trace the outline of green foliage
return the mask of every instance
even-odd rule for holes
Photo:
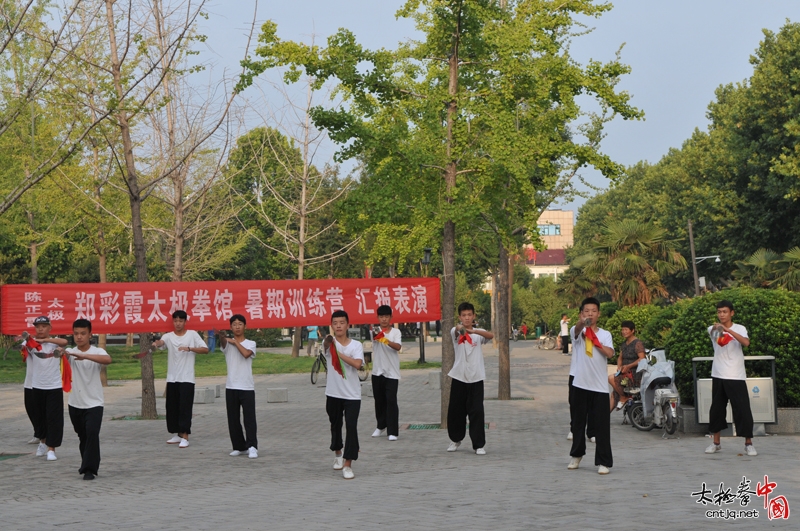
[[[281,329],[245,329],[245,337],[256,342],[256,346],[260,348],[277,346],[278,342],[281,338]]]
[[[782,288],[792,291],[800,291],[800,247],[794,247],[785,253],[779,254],[767,249],[761,248],[746,259],[736,262],[737,269],[733,272],[733,276],[740,285],[747,285],[753,287],[767,287]]]
[[[796,332],[800,326],[800,294],[792,292],[746,288],[734,288],[696,298],[685,304],[675,322],[666,342],[667,356],[676,363],[676,378],[682,401],[688,404],[694,403],[694,393],[692,375],[692,357],[713,357],[713,350],[707,328],[716,321],[716,303],[724,299],[732,301],[735,309],[734,322],[746,326],[751,343],[744,351],[746,356],[775,355],[777,398],[779,407],[800,407],[800,337]],[[748,376],[771,376],[769,362],[758,361],[745,363]],[[698,366],[698,378],[710,378],[711,362],[700,362]]]
[[[672,330],[674,323],[689,303],[691,299],[683,299],[671,305],[661,308],[659,312],[643,325],[639,336],[645,343],[649,347],[663,347],[666,343]]]

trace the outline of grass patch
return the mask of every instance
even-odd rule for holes
[[[261,352],[253,359],[253,374],[262,374],[310,373],[314,358],[303,356],[296,358],[283,354],[265,353]],[[140,352],[138,347],[111,346],[106,349],[114,361],[108,367],[108,380],[134,380],[141,379],[140,360],[130,357]],[[222,376],[228,374],[224,355],[219,350],[212,354],[196,354],[195,377]],[[9,352],[8,360],[0,360],[0,383],[23,383],[25,375],[25,366],[18,352]],[[166,379],[167,367],[167,353],[164,349],[153,354],[153,360],[155,379]],[[440,368],[442,364],[438,362],[419,364],[415,361],[401,362],[401,369],[417,369]]]
[[[441,362],[431,362],[419,363],[416,361],[402,361],[400,364],[400,369],[403,370],[416,369],[420,369],[441,368]]]

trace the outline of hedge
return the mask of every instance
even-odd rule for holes
[[[733,321],[746,327],[751,342],[750,346],[744,349],[745,356],[775,355],[776,371],[777,407],[800,407],[800,333],[800,293],[776,290],[745,288],[735,288],[721,291],[690,300],[683,306],[668,336],[666,346],[668,358],[674,360],[676,365],[676,380],[683,404],[695,404],[691,361],[693,357],[713,357],[713,348],[706,328],[716,321],[716,304],[722,300],[731,300],[735,310]],[[745,366],[748,376],[771,376],[770,361],[747,362]],[[700,362],[698,366],[698,378],[710,378],[711,362]]]

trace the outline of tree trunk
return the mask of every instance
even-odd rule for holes
[[[445,337],[442,346],[441,410],[441,428],[447,428],[447,414],[449,406],[451,383],[451,378],[447,375],[453,366],[455,354],[450,332],[454,325],[455,299],[455,222],[449,219],[444,223],[443,232],[442,251],[443,269],[442,326]],[[445,196],[448,203],[452,205],[452,195],[456,184],[457,164],[454,154],[454,127],[458,109],[457,101],[459,57],[459,45],[461,33],[459,12],[457,28],[455,28],[452,52],[449,58],[449,94],[451,98],[447,106],[447,130],[446,147],[448,160],[444,174],[446,192]]]
[[[509,268],[510,262],[507,251],[503,244],[499,242],[499,249],[497,303],[498,312],[497,317],[497,329],[494,333],[498,343],[499,370],[498,393],[498,399],[507,400],[511,399],[510,384],[510,346],[509,342],[510,322],[510,309],[509,285],[510,277]]]
[[[118,124],[123,145],[125,179],[127,184],[131,214],[131,224],[133,239],[133,248],[135,260],[136,280],[140,282],[148,282],[148,276],[145,245],[143,235],[141,212],[142,199],[133,152],[133,145],[124,98],[125,94],[122,85],[122,70],[116,40],[114,8],[115,0],[105,0],[114,87],[119,101],[115,118]],[[148,355],[141,359],[142,391],[142,403],[141,416],[145,419],[157,419],[157,414],[152,355]],[[150,344],[151,339],[151,333],[140,334],[140,345]]]
[[[497,295],[498,283],[496,270],[493,267],[490,271],[491,286],[490,305],[490,311],[491,315],[490,326],[493,332],[498,329],[497,322]],[[493,348],[497,349],[497,336],[495,335],[492,340]]]

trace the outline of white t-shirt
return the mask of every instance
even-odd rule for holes
[[[207,348],[206,344],[197,332],[192,330],[186,330],[183,336],[178,336],[173,332],[165,333],[161,339],[165,342],[162,351],[165,347],[168,351],[168,369],[166,382],[170,383],[195,383],[194,366],[196,353],[189,351],[180,351],[179,347],[200,348]]]
[[[69,358],[72,370],[72,390],[69,394],[68,404],[74,408],[87,409],[104,405],[104,396],[100,376],[102,365],[94,361],[88,360],[78,360],[74,358]],[[68,352],[109,356],[105,350],[91,345],[85,353],[76,348],[67,349]]]
[[[489,340],[482,336],[474,333],[468,334],[472,341],[471,345],[467,340],[459,345],[455,327],[453,327],[450,332],[455,351],[455,359],[453,367],[448,374],[451,378],[458,380],[465,383],[473,383],[486,380],[484,362],[482,351],[482,344],[487,343]],[[474,330],[484,330],[476,328]]]
[[[712,370],[711,377],[730,380],[746,380],[746,373],[744,363],[744,356],[741,344],[732,336],[732,340],[724,346],[720,346],[716,342],[712,340],[712,344],[714,351],[714,360],[712,364]],[[738,334],[744,337],[749,337],[747,330],[744,326],[735,323],[729,328]],[[711,326],[707,329],[710,335],[712,328]]]
[[[341,361],[344,377],[334,370],[332,363],[332,357],[329,349],[324,349],[324,353],[327,363],[327,373],[326,396],[351,400],[361,400],[361,384],[358,378],[357,369],[346,363]],[[364,360],[363,349],[361,342],[353,340],[346,346],[341,345],[338,341],[334,339],[335,344],[338,351],[352,358],[357,359]]]
[[[399,362],[399,352],[393,349],[389,346],[377,341],[373,341],[373,368],[372,373],[376,376],[383,376],[390,379],[401,380]],[[384,335],[390,342],[400,344],[402,340],[402,334],[400,330],[392,327],[388,331],[384,331]]]
[[[254,390],[254,382],[252,372],[252,361],[256,354],[256,342],[251,340],[246,339],[241,342],[242,347],[253,354],[246,358],[242,355],[238,347],[229,340],[223,350],[225,356],[227,367],[227,373],[226,388],[238,390]]]
[[[31,384],[31,388],[46,390],[61,389],[62,385],[61,370],[60,365],[61,361],[59,357],[55,357],[42,359],[30,353],[26,363],[30,366],[26,371],[32,371]],[[51,353],[56,349],[57,345],[53,343],[41,343],[42,347],[40,352]]]
[[[592,346],[593,352],[592,358],[587,355],[586,350],[584,333],[579,334],[578,338],[574,337],[574,325],[570,330],[570,336],[573,342],[572,361],[574,365],[574,375],[573,386],[593,392],[609,393],[607,364],[608,358],[596,346]],[[613,341],[611,333],[599,327],[596,334],[601,344],[613,349]]]
[[[561,330],[560,334],[561,336],[565,336],[569,335],[569,325],[567,321],[562,320],[560,323]]]
[[[24,383],[24,389],[32,389],[33,365],[29,361],[30,355],[25,359],[26,371]]]

